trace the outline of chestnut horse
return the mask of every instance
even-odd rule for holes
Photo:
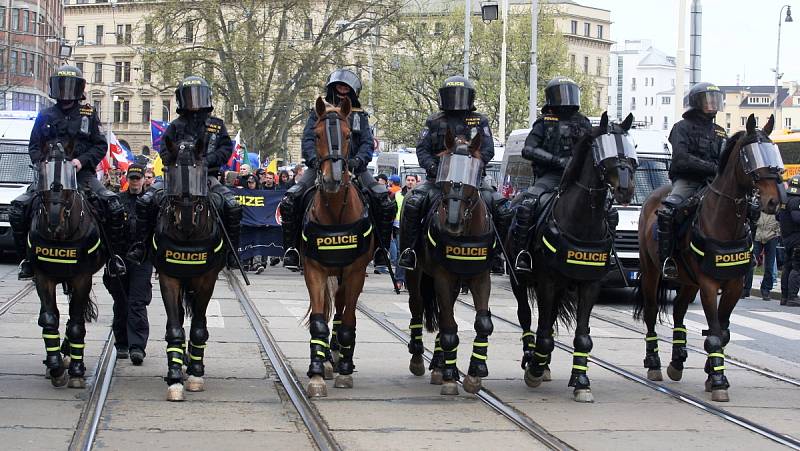
[[[744,271],[749,270],[752,250],[746,218],[748,207],[747,198],[756,188],[760,194],[762,211],[772,215],[785,200],[781,174],[783,166],[777,149],[767,137],[773,130],[774,118],[770,117],[762,131],[757,129],[754,117],[751,113],[746,124],[746,130],[738,132],[729,140],[721,156],[717,174],[701,198],[696,214],[685,235],[681,237],[675,255],[679,276],[677,281],[680,285],[673,307],[673,339],[672,358],[667,371],[671,379],[680,381],[687,356],[684,318],[689,304],[699,291],[709,330],[702,333],[707,336],[705,346],[708,356],[705,369],[707,374],[706,391],[711,391],[713,401],[729,401],[729,384],[724,372],[724,347],[730,339],[730,316],[742,292]],[[640,215],[638,236],[640,241],[641,281],[637,297],[636,318],[643,316],[647,328],[645,365],[650,380],[662,380],[661,365],[658,353],[658,338],[655,327],[660,305],[663,309],[667,299],[667,288],[662,279],[657,243],[654,234],[658,211],[671,188],[667,185],[654,191],[645,202]],[[720,261],[706,265],[706,257],[720,257]],[[732,243],[739,249],[724,252]]]
[[[334,332],[338,348],[336,363],[337,376],[334,384],[335,388],[353,388],[353,357],[356,334],[356,305],[363,288],[367,267],[375,248],[374,231],[369,218],[367,204],[358,187],[353,184],[347,163],[350,149],[350,131],[349,118],[352,103],[345,98],[337,109],[318,96],[315,107],[317,121],[315,125],[317,162],[315,191],[305,214],[300,253],[303,257],[304,277],[310,298],[308,322],[311,337],[308,394],[313,397],[327,397],[327,386],[324,379],[332,377],[331,356],[328,325],[334,302],[337,316]]]

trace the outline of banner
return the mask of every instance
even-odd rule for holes
[[[161,142],[162,136],[168,126],[168,122],[164,121],[150,120],[151,130],[151,136],[152,148],[156,153],[160,153]]]
[[[243,208],[243,217],[241,222],[242,226],[257,227],[280,226],[280,213],[278,207],[286,191],[282,190],[277,191],[267,190],[234,189],[233,193],[237,200]]]
[[[251,227],[243,226],[241,230],[239,254],[241,260],[246,260],[258,255],[279,257],[283,256],[282,228],[278,226],[260,227]]]

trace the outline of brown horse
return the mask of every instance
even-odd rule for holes
[[[85,388],[85,365],[83,360],[85,344],[85,322],[90,322],[98,317],[97,307],[90,298],[92,276],[103,266],[107,253],[108,243],[103,242],[98,224],[87,200],[77,185],[75,168],[69,160],[73,157],[74,142],[67,143],[66,150],[60,142],[47,143],[48,159],[39,164],[37,189],[39,196],[28,239],[28,255],[34,270],[34,281],[41,303],[38,323],[41,327],[47,355],[44,362],[52,384],[58,388],[68,383],[70,388]],[[69,318],[64,341],[60,343],[59,328],[59,314],[56,302],[56,287],[62,283],[69,298]]]
[[[445,142],[447,150],[437,156],[441,159],[437,183],[441,188],[441,198],[433,201],[433,211],[424,228],[424,239],[419,242],[415,253],[421,256],[418,267],[406,273],[406,281],[409,292],[411,342],[408,347],[412,355],[409,368],[414,375],[421,376],[425,373],[422,357],[424,350],[422,339],[423,319],[428,332],[438,331],[434,355],[431,365],[431,384],[442,384],[441,395],[457,395],[459,374],[456,365],[458,340],[458,327],[454,317],[454,303],[462,286],[468,287],[476,310],[475,321],[476,335],[464,388],[471,393],[477,393],[481,387],[481,379],[487,375],[488,338],[493,330],[489,306],[491,257],[495,250],[495,237],[489,212],[479,193],[480,180],[483,167],[480,155],[481,134],[476,135],[470,142],[461,136],[454,138],[448,129]]]
[[[309,321],[311,360],[307,374],[311,378],[306,390],[311,397],[327,397],[327,386],[324,379],[332,377],[328,324],[334,302],[339,323],[335,324],[335,337],[338,344],[337,375],[334,386],[338,388],[353,388],[353,356],[356,334],[356,305],[363,288],[367,266],[374,251],[374,231],[370,222],[365,201],[357,187],[353,185],[347,164],[350,148],[350,128],[348,120],[351,110],[350,99],[344,99],[338,108],[328,104],[318,97],[315,105],[317,118],[315,126],[317,159],[318,163],[316,188],[304,218],[303,233],[300,252],[303,257],[304,277],[310,298]]]
[[[218,275],[225,263],[223,239],[216,215],[222,200],[209,196],[207,170],[204,155],[204,141],[174,143],[165,137],[166,150],[161,156],[165,167],[164,190],[158,194],[157,201],[161,207],[153,239],[151,256],[159,277],[159,285],[167,315],[166,331],[168,372],[165,379],[168,385],[167,401],[182,401],[184,396],[183,364],[187,366],[186,391],[195,392],[204,390],[204,353],[209,336],[206,319],[206,310],[214,290]],[[187,348],[183,325],[186,312],[192,317]]]
[[[748,206],[747,197],[757,188],[761,198],[761,211],[773,214],[786,196],[782,184],[780,154],[768,138],[773,129],[774,117],[770,118],[763,130],[758,130],[752,113],[747,122],[745,131],[738,132],[729,140],[721,156],[717,174],[700,200],[697,212],[688,230],[680,240],[675,255],[679,276],[677,281],[680,285],[673,307],[673,339],[672,360],[667,371],[670,378],[677,381],[682,378],[683,364],[687,358],[686,343],[686,329],[683,323],[688,306],[699,291],[709,330],[705,332],[705,348],[708,353],[706,391],[711,391],[713,401],[729,401],[728,381],[724,373],[724,347],[730,339],[730,316],[742,292],[744,271],[749,270],[752,247],[746,222]],[[641,282],[637,297],[636,318],[643,314],[647,329],[645,366],[650,380],[662,380],[661,365],[657,347],[658,341],[655,326],[659,311],[659,304],[663,308],[667,300],[667,288],[662,280],[657,241],[654,236],[657,212],[671,189],[668,185],[653,192],[646,201],[640,214],[639,233],[641,268]],[[722,290],[718,305],[716,296]]]

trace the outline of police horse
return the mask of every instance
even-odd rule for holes
[[[762,131],[757,129],[755,119],[751,113],[746,124],[746,130],[738,132],[728,140],[721,156],[717,174],[711,183],[678,211],[683,224],[674,256],[677,264],[679,288],[673,306],[673,340],[671,361],[667,369],[668,376],[675,381],[681,380],[687,355],[686,347],[687,335],[684,319],[689,304],[699,292],[709,329],[702,333],[706,336],[704,347],[708,355],[704,369],[708,376],[704,386],[715,402],[729,401],[729,383],[724,373],[724,348],[730,340],[730,316],[742,292],[743,277],[750,268],[752,253],[751,235],[747,224],[748,198],[755,188],[760,196],[761,211],[772,215],[786,200],[782,179],[783,165],[779,150],[768,138],[773,129],[774,118],[770,117]],[[654,190],[645,202],[640,215],[638,236],[641,247],[641,279],[635,312],[636,317],[643,317],[647,327],[645,365],[648,379],[659,381],[663,378],[658,350],[658,338],[655,328],[656,321],[667,300],[668,287],[662,279],[656,236],[657,211],[670,191],[670,185]]]
[[[431,384],[441,385],[441,395],[458,395],[459,372],[456,365],[459,340],[457,324],[454,317],[454,305],[462,285],[469,288],[475,308],[475,337],[467,376],[463,384],[465,390],[475,394],[481,389],[481,378],[488,376],[487,360],[489,343],[488,338],[494,330],[488,305],[490,293],[490,266],[497,244],[490,214],[479,193],[483,169],[480,153],[481,135],[476,135],[471,142],[460,136],[454,137],[448,129],[445,139],[446,150],[438,156],[440,160],[437,181],[442,193],[437,199],[428,199],[432,203],[423,228],[423,239],[418,241],[415,251],[420,257],[418,268],[405,274],[409,295],[411,341],[408,346],[411,357],[409,368],[414,375],[422,376],[425,372],[422,356],[424,352],[423,339],[423,324],[430,333],[438,330],[431,368]]]
[[[34,202],[34,214],[28,238],[28,258],[34,268],[34,281],[41,303],[38,323],[41,327],[46,350],[45,366],[52,385],[58,387],[85,388],[85,365],[83,360],[86,334],[85,323],[97,319],[98,313],[96,305],[90,298],[93,274],[101,268],[109,253],[110,244],[102,238],[102,231],[88,200],[78,187],[76,169],[71,162],[75,143],[71,141],[65,145],[58,140],[47,143],[47,160],[38,164],[36,187],[37,197]],[[56,302],[56,287],[62,283],[69,300],[69,319],[66,325],[66,336],[61,343],[59,332],[59,313]]]
[[[601,280],[610,268],[613,232],[607,221],[607,214],[609,191],[615,203],[628,204],[634,192],[634,172],[638,163],[634,146],[627,134],[634,120],[631,114],[619,125],[609,123],[607,113],[602,114],[600,125],[577,141],[556,194],[540,204],[544,210],[539,216],[529,249],[534,261],[533,273],[511,281],[514,294],[518,304],[518,316],[530,324],[529,294],[535,297],[538,310],[538,322],[535,334],[527,329],[523,336],[523,354],[524,381],[530,387],[538,387],[547,377],[550,355],[554,349],[554,329],[559,318],[566,323],[575,322],[573,365],[568,385],[574,388],[574,400],[578,402],[593,402],[588,373],[588,358],[593,345],[590,335],[589,321],[592,308],[598,294]]]
[[[159,210],[150,256],[159,275],[159,284],[167,316],[166,332],[168,373],[165,379],[168,385],[167,401],[184,401],[184,382],[183,365],[187,367],[186,371],[185,390],[196,392],[204,390],[204,354],[209,336],[206,319],[206,311],[220,272],[225,265],[226,248],[219,215],[222,199],[209,194],[204,138],[193,142],[183,141],[175,143],[165,136],[165,150],[161,156],[164,166],[164,189],[157,194],[156,200]],[[184,319],[187,312],[191,319],[188,347],[185,340]]]
[[[310,379],[307,388],[308,395],[314,397],[327,397],[326,378],[333,378],[332,357],[328,326],[335,303],[334,337],[338,346],[336,365],[337,376],[333,385],[337,388],[353,388],[353,357],[356,335],[356,305],[363,288],[367,266],[375,249],[376,242],[366,200],[358,188],[353,184],[347,163],[350,149],[350,131],[348,119],[352,108],[349,99],[344,99],[338,108],[327,103],[318,96],[315,107],[318,120],[315,126],[317,160],[315,188],[310,191],[303,222],[300,254],[303,258],[304,276],[310,299],[308,322],[310,337],[310,364],[307,374]]]

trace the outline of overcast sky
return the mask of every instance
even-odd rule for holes
[[[759,85],[773,85],[777,40],[777,29],[780,9],[783,4],[792,4],[795,22],[782,24],[780,69],[784,80],[800,80],[800,1],[758,0],[702,0],[703,17],[702,24],[702,80],[724,85],[734,85],[739,75],[742,84]],[[611,39],[622,44],[623,40],[650,39],[655,47],[672,56],[676,56],[677,40],[677,20],[678,0],[576,0],[580,4],[611,10]],[[686,64],[689,64],[689,23],[687,15],[686,28]],[[691,7],[692,0],[687,0],[687,10]]]

